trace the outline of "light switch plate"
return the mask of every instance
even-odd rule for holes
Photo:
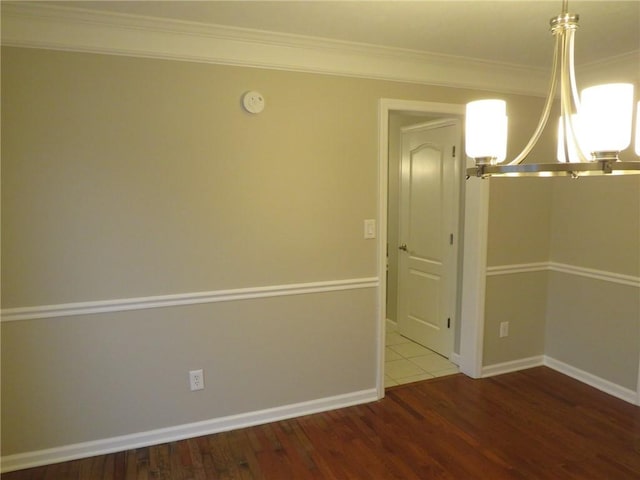
[[[376,223],[375,219],[368,219],[364,220],[364,238],[367,239],[372,239],[376,238]]]

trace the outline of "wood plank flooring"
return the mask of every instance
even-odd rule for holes
[[[640,408],[607,395],[547,368],[541,367],[476,381],[460,374],[391,388],[383,401],[239,430],[123,452],[9,473],[2,476],[3,480],[142,479],[260,479],[273,480],[306,479],[537,479],[609,479],[613,480],[640,479]]]

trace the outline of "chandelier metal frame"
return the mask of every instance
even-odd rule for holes
[[[579,110],[580,100],[577,90],[574,61],[575,34],[578,27],[579,15],[568,12],[568,0],[562,0],[562,13],[550,20],[551,31],[555,38],[555,44],[551,77],[545,104],[535,131],[522,151],[511,162],[500,164],[494,164],[489,157],[474,158],[477,166],[467,169],[467,175],[480,177],[499,176],[570,176],[574,178],[585,175],[612,175],[640,174],[640,161],[619,161],[617,152],[594,152],[591,159],[587,158],[578,145],[576,130],[572,116]],[[560,105],[565,159],[569,159],[569,148],[578,155],[579,162],[523,163],[539,140],[547,124],[554,101],[559,82],[560,89]]]

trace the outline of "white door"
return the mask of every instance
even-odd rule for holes
[[[398,327],[401,334],[447,357],[451,355],[453,348],[453,326],[456,305],[458,212],[460,180],[460,143],[461,133],[460,120],[448,119],[402,128],[402,140],[400,206],[398,312]]]

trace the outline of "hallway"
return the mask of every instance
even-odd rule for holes
[[[386,330],[385,365],[385,388],[437,377],[459,373],[458,367],[453,363],[444,357],[418,344],[399,334],[396,326],[387,323]]]

